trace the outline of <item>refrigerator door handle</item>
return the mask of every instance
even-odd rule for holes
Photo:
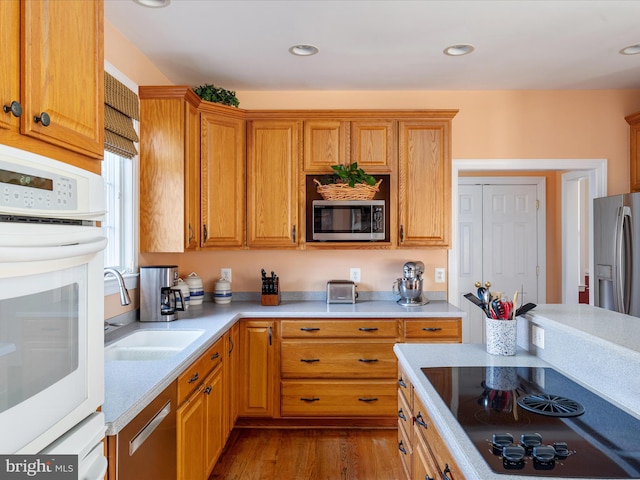
[[[615,307],[616,311],[627,314],[629,313],[630,305],[630,296],[632,264],[631,239],[632,232],[631,223],[631,209],[627,205],[619,208],[616,227],[615,239],[615,263],[614,286]]]

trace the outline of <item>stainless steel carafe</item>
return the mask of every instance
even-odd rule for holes
[[[166,265],[162,266],[148,266],[140,267],[140,322],[166,322],[176,320],[178,317],[177,311],[184,309],[176,306],[185,304],[180,288],[177,285],[179,276],[178,273],[178,267],[174,265]],[[182,301],[176,302],[177,298]]]

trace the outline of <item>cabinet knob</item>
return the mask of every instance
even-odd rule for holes
[[[12,101],[10,105],[5,105],[3,106],[3,110],[6,114],[7,113],[11,112],[12,113],[14,117],[20,117],[22,114],[22,108],[19,102],[14,100],[15,101]]]
[[[204,242],[206,243],[208,236],[208,232],[206,224],[203,224],[203,230]]]
[[[403,454],[407,454],[407,451],[403,444],[403,442],[401,439],[399,443],[398,442],[398,447],[399,451],[403,453]]]
[[[293,243],[296,243],[296,238],[297,234],[296,229],[296,225],[293,225],[292,230],[292,239]]]
[[[40,123],[45,127],[49,126],[51,122],[49,114],[46,112],[42,112],[39,117],[38,115],[34,116],[34,122],[36,123]]]
[[[404,226],[402,225],[400,225],[400,241],[401,243],[404,242]]]

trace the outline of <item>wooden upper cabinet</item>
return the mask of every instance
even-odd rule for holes
[[[198,109],[199,99],[188,87],[139,87],[140,100],[140,252],[181,252],[197,248],[200,231],[200,126]]]
[[[303,159],[305,172],[316,173],[325,173],[330,171],[330,165],[345,164],[349,163],[350,154],[349,153],[349,122],[338,120],[326,119],[328,120],[308,120],[304,121],[304,135],[303,139],[304,149]]]
[[[202,247],[243,247],[245,239],[246,217],[245,123],[241,113],[233,113],[233,107],[206,106],[201,108],[201,143],[202,237]]]
[[[399,155],[398,170],[398,246],[450,246],[451,185],[450,119],[435,119],[422,121],[400,121],[398,131]]]
[[[305,172],[312,173],[324,173],[331,172],[330,165],[356,163],[368,173],[390,172],[395,164],[396,154],[395,120],[355,120],[351,121],[338,119],[312,119],[304,121],[304,134],[303,141],[304,145],[303,166]]]
[[[300,241],[298,210],[298,197],[299,185],[298,170],[301,122],[297,120],[254,120],[247,123],[247,190],[248,246],[263,248],[297,248]]]
[[[103,2],[78,0],[68,1],[42,0],[38,1],[25,0],[21,2],[22,13],[21,18],[21,58],[22,100],[21,133],[96,158],[102,158],[104,149],[104,119]]]
[[[630,191],[635,192],[640,191],[640,112],[639,112],[632,115],[625,117],[630,126]]]
[[[19,117],[11,112],[12,103],[15,108],[21,108],[20,85],[20,71],[19,67],[20,53],[20,5],[19,0],[6,0],[0,2],[0,39],[0,101],[4,110],[0,113],[0,128],[9,128],[19,131]]]
[[[395,122],[392,120],[362,120],[351,122],[351,163],[355,162],[368,173],[375,172],[390,172],[395,164],[396,153],[395,130]]]

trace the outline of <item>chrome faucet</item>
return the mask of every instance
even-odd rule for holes
[[[119,288],[120,298],[121,305],[125,306],[131,303],[130,297],[125,285],[124,280],[122,276],[119,271],[114,268],[109,267],[104,269],[104,278],[111,274],[115,276],[118,283]]]

